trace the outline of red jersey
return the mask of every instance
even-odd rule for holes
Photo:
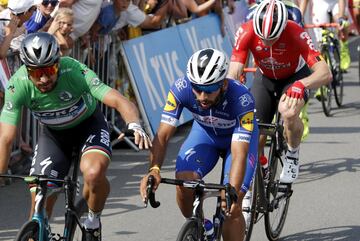
[[[253,21],[250,20],[239,27],[235,37],[235,45],[232,51],[231,61],[245,64],[249,50],[254,57],[255,62],[262,74],[271,79],[285,79],[291,76],[304,66],[306,62],[310,68],[317,62],[321,60],[320,56],[320,52],[316,50],[309,34],[295,22],[288,20],[287,25],[280,37],[272,46],[265,46],[260,39],[255,33],[253,27]]]

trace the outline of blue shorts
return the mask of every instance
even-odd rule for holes
[[[231,152],[231,136],[217,136],[211,133],[206,132],[195,120],[192,127],[192,128],[187,138],[180,149],[176,162],[176,172],[191,171],[196,172],[199,176],[201,178],[205,177],[215,166],[219,160],[220,154],[224,160],[223,178],[222,183],[225,184],[229,182],[229,177],[232,159]],[[256,170],[257,161],[258,139],[258,129],[256,121],[254,123],[254,130],[251,137],[249,152],[247,158],[246,172],[241,189],[242,192],[246,193],[250,186]]]

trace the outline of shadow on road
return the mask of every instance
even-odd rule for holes
[[[346,240],[359,240],[360,234],[360,226],[340,226],[336,227],[331,227],[327,228],[310,230],[308,231],[295,234],[283,237],[278,240],[289,241],[320,241],[339,240],[337,241]]]

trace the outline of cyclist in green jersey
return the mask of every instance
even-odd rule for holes
[[[135,143],[142,149],[151,147],[151,142],[148,136],[139,123],[139,112],[135,106],[116,90],[106,85],[98,78],[96,74],[85,65],[70,57],[60,57],[59,46],[54,36],[44,32],[26,35],[21,45],[20,57],[24,65],[19,68],[9,81],[5,94],[5,103],[0,116],[0,173],[6,173],[12,145],[16,135],[16,126],[19,122],[22,106],[29,108],[39,123],[39,135],[29,175],[40,174],[56,178],[62,178],[66,176],[70,167],[71,154],[75,146],[81,152],[80,169],[84,178],[83,195],[87,202],[89,209],[89,214],[84,224],[86,229],[86,241],[101,240],[101,227],[100,216],[110,189],[106,174],[111,155],[111,146],[108,125],[97,104],[97,100],[117,110],[127,124],[128,129],[134,131]],[[52,195],[48,200],[46,208],[49,217],[56,199],[56,195]],[[34,187],[30,187],[32,194],[32,212],[34,207],[35,194]],[[56,183],[49,183],[49,188],[57,188]]]

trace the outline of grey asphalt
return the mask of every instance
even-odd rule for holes
[[[310,134],[308,138],[301,146],[300,162],[301,166],[299,178],[293,186],[294,190],[285,226],[280,239],[296,241],[300,240],[313,241],[343,240],[356,241],[360,240],[360,190],[359,186],[360,174],[360,89],[357,62],[353,62],[349,71],[345,76],[344,104],[342,108],[334,108],[332,117],[325,117],[322,111],[320,103],[314,99],[310,100],[309,114],[310,118]],[[177,207],[175,197],[175,187],[166,185],[161,185],[157,193],[157,199],[162,203],[158,209],[144,208],[141,202],[138,189],[140,178],[146,173],[148,166],[148,151],[135,152],[130,149],[119,149],[114,151],[114,157],[109,169],[108,174],[112,189],[102,216],[103,236],[103,241],[167,241],[176,240],[176,236],[184,220]],[[0,189],[0,240],[13,240],[21,224],[26,221],[29,204],[29,197],[26,185],[19,181]],[[189,130],[189,124],[179,128],[177,133],[171,141],[166,160],[162,169],[163,177],[173,177],[174,171],[174,160],[178,149]],[[63,198],[61,195],[51,222],[54,232],[60,232],[63,221]],[[266,239],[262,221],[255,225],[252,240],[261,241]],[[219,166],[207,177],[207,181],[218,182]],[[209,200],[206,206],[207,216],[213,209],[214,200]]]

